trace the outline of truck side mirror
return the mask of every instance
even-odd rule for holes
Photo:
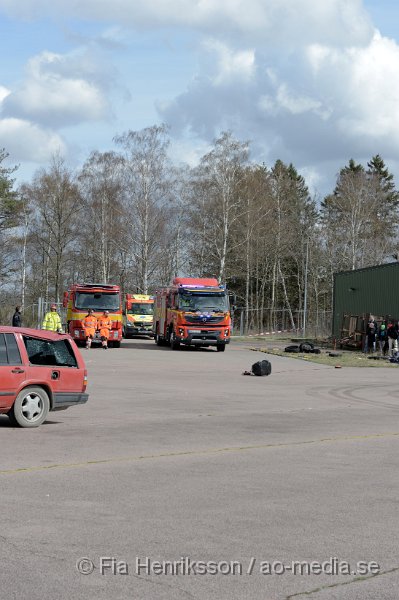
[[[63,307],[66,308],[68,304],[69,296],[68,292],[64,292],[63,297]]]

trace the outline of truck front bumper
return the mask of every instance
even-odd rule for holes
[[[221,336],[220,331],[208,330],[193,330],[189,329],[184,337],[175,337],[181,343],[187,345],[209,346],[224,345],[229,343],[230,341],[229,337]]]
[[[128,338],[132,336],[148,336],[153,337],[154,335],[152,328],[150,329],[146,329],[142,327],[125,327],[125,338]]]

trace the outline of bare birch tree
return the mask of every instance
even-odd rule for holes
[[[62,291],[68,251],[76,241],[79,224],[78,217],[81,210],[81,198],[77,184],[73,176],[60,157],[55,156],[49,169],[42,169],[35,176],[32,184],[25,185],[22,189],[24,197],[28,199],[33,212],[32,227],[32,237],[42,262],[42,279],[41,292],[47,300],[51,294],[58,301]]]
[[[351,160],[348,165],[341,170],[334,193],[326,197],[321,206],[321,212],[327,257],[329,266],[331,286],[334,272],[341,270],[351,270],[380,263],[395,250],[398,221],[398,196],[393,187],[391,179],[378,154],[369,164],[368,172],[360,165]]]
[[[105,283],[114,282],[118,278],[120,270],[117,266],[123,229],[122,223],[125,216],[121,214],[122,208],[122,161],[120,156],[113,152],[93,152],[83,166],[79,179],[83,202],[83,212],[85,227],[81,241],[84,251],[85,260],[81,267],[84,280],[88,277],[93,281]]]
[[[123,149],[124,191],[124,211],[128,234],[126,251],[131,254],[133,267],[138,290],[142,293],[148,293],[150,284],[156,277],[157,270],[164,253],[163,243],[169,227],[168,219],[170,209],[174,199],[174,180],[170,162],[167,155],[167,149],[169,142],[167,138],[167,128],[163,126],[154,126],[140,131],[129,131],[115,138],[115,142]]]
[[[240,213],[241,201],[239,193],[240,183],[245,174],[245,169],[248,159],[248,143],[236,140],[230,132],[224,132],[214,143],[213,149],[201,159],[199,167],[195,170],[196,186],[196,197],[195,202],[197,209],[197,222],[202,220],[201,228],[206,236],[205,242],[215,262],[216,274],[220,281],[224,281],[228,275],[227,270],[232,228]]]

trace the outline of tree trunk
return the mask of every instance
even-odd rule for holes
[[[278,264],[278,271],[279,273],[284,295],[286,305],[288,310],[292,330],[296,330],[296,326],[294,320],[291,307],[288,296],[285,283],[285,279],[282,272],[280,262]]]

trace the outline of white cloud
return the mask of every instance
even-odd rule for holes
[[[291,89],[287,83],[279,83],[276,76],[271,70],[268,70],[269,80],[274,89],[274,95],[269,94],[259,97],[258,105],[259,109],[269,116],[276,116],[282,112],[287,112],[293,115],[299,115],[306,112],[313,112],[325,119],[328,115],[322,106],[322,103],[316,99]]]
[[[8,95],[3,102],[3,115],[34,120],[47,126],[61,127],[81,122],[102,119],[106,114],[107,104],[102,92],[95,82],[88,80],[87,69],[74,58],[62,56],[58,54],[44,52],[29,61],[27,68],[27,77],[20,87]]]
[[[302,43],[310,37],[314,40],[329,42],[334,39],[343,42],[349,37],[361,43],[370,33],[371,24],[360,0],[257,0],[176,0],[167,2],[163,0],[59,0],[0,0],[0,8],[8,14],[19,18],[34,19],[50,16],[55,18],[74,17],[100,22],[104,21],[135,28],[184,27],[215,33],[221,38],[233,35],[262,37],[274,44],[290,42]]]
[[[374,144],[377,138],[387,149],[393,141],[397,144],[399,140],[399,81],[397,75],[399,71],[399,46],[392,40],[383,37],[376,31],[369,44],[363,47],[349,47],[339,51],[334,48],[315,46],[309,48],[309,63],[316,79],[319,83],[324,99],[329,98],[334,108],[334,122],[345,139],[359,139],[363,145],[368,139],[370,144]]]
[[[163,72],[157,88],[156,57],[148,61],[152,79],[148,86],[153,92],[147,103],[146,74],[137,70],[138,78],[129,80],[132,101],[125,113],[125,124],[117,114],[119,128],[136,128],[137,111],[128,113],[137,96],[143,99],[142,106],[156,104],[160,119],[170,124],[176,150],[194,161],[199,147],[204,147],[224,129],[231,129],[238,138],[251,140],[254,158],[269,164],[279,158],[307,171],[313,182],[317,182],[316,165],[321,169],[334,168],[333,176],[351,156],[360,161],[380,152],[387,164],[394,159],[399,138],[399,48],[395,41],[382,37],[374,28],[361,0],[156,0],[17,0],[0,0],[0,9],[21,19],[53,19],[58,25],[66,16],[79,23],[79,33],[73,41],[89,41],[82,23],[87,21],[96,44],[113,51],[125,43],[127,52],[136,51],[141,41],[151,56],[153,40],[159,49],[160,29],[167,42],[173,40],[175,50],[190,53],[192,73],[185,62],[186,82],[176,76],[170,64],[170,86],[163,85],[169,75]],[[21,118],[55,128],[76,124],[86,124],[108,118],[111,75],[89,53],[82,51],[65,55],[43,53],[30,61],[25,81],[16,89],[0,91],[4,116]],[[127,54],[124,58],[126,75],[128,61],[140,63],[140,56]],[[188,150],[191,136],[194,150]]]
[[[0,103],[11,93],[9,89],[5,87],[0,85]]]
[[[346,164],[349,158],[366,161],[379,152],[387,162],[395,157],[399,134],[399,47],[395,41],[383,37],[375,30],[354,26],[352,35],[343,42],[341,25],[360,21],[355,17],[363,15],[360,1],[349,3],[346,12],[341,2],[331,0],[318,4],[310,0],[303,0],[294,5],[290,22],[283,24],[283,31],[294,30],[300,6],[305,12],[304,18],[315,23],[323,16],[331,19],[323,25],[330,28],[330,42],[338,31],[333,43],[320,43],[318,34],[304,42],[301,36],[291,38],[297,47],[294,55],[290,45],[276,53],[269,51],[268,41],[256,44],[246,82],[239,69],[222,68],[221,56],[236,57],[238,41],[230,46],[207,45],[207,51],[213,51],[214,56],[188,85],[187,90],[179,95],[161,111],[163,119],[170,123],[174,132],[190,130],[197,136],[215,136],[223,129],[230,129],[239,137],[252,140],[258,155],[267,163],[278,158],[314,173],[314,165]],[[339,6],[344,9],[340,17],[336,11]],[[229,77],[212,76],[215,71]]]
[[[27,121],[14,118],[8,119],[0,119],[0,137],[2,146],[6,148],[11,157],[17,157],[17,161],[29,161],[38,164],[49,161],[55,153],[59,153],[64,154],[66,150],[65,144],[61,137],[53,132],[42,128]]]
[[[399,141],[399,46],[392,40],[382,37],[377,33],[374,37],[372,42],[367,48],[350,50],[352,69],[352,75],[348,83],[348,104],[350,109],[346,117],[341,118],[342,126],[346,131],[349,127],[352,134],[381,139],[391,137],[397,145]]]
[[[216,69],[216,73],[212,76],[215,85],[225,84],[234,81],[240,80],[244,83],[248,83],[254,75],[255,58],[253,50],[233,50],[223,43],[213,39],[208,39],[202,43],[204,48],[207,52],[212,53],[212,58],[214,62],[214,53],[217,57],[214,63]]]

